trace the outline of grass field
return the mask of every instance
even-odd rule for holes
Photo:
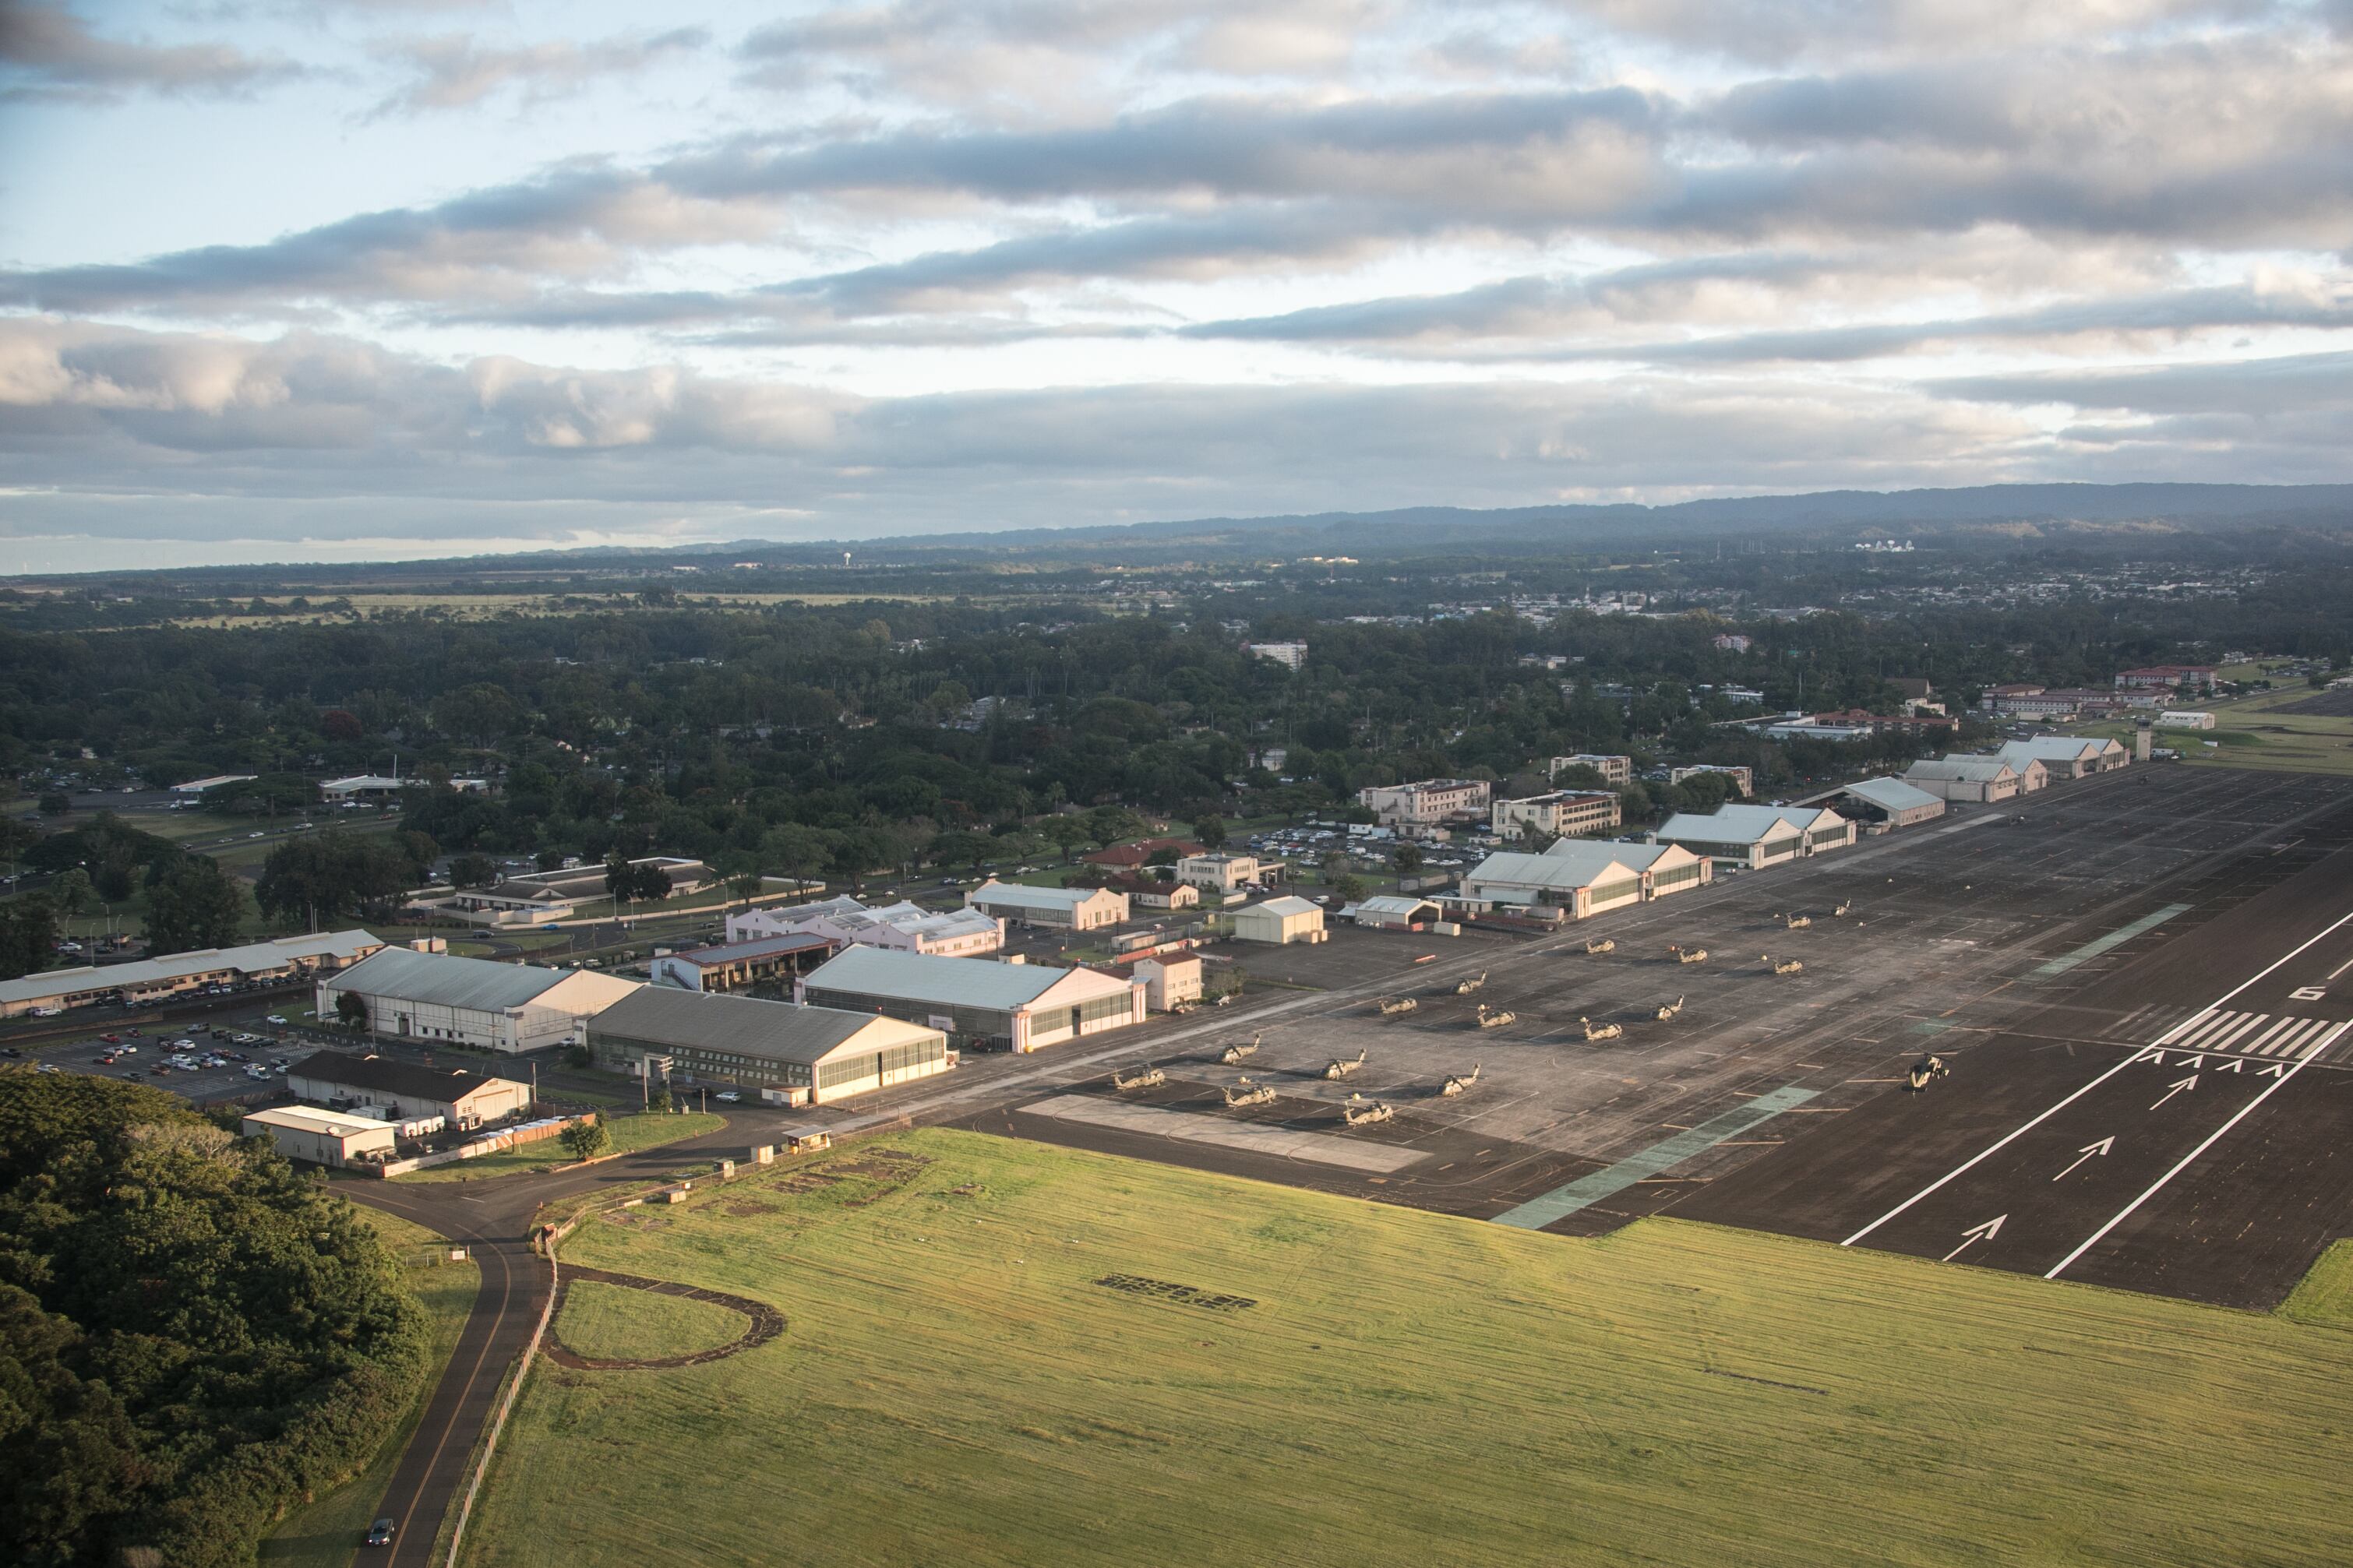
[[[349,624],[354,616],[325,606],[333,600],[345,598],[360,620],[384,616],[439,612],[460,622],[484,620],[512,615],[536,617],[584,614],[584,605],[565,605],[559,595],[507,593],[342,593],[322,588],[304,595],[261,595],[264,602],[282,606],[277,614],[218,614],[182,617],[171,623],[181,627],[227,630],[328,623]],[[725,610],[754,611],[782,604],[824,606],[849,604],[939,603],[951,596],[938,594],[706,593],[681,584],[681,608],[702,608],[708,600]],[[583,595],[588,611],[608,607],[605,595]],[[295,597],[307,597],[311,606],[301,611],[286,608]]]
[[[589,1359],[652,1359],[696,1352],[731,1343],[744,1333],[747,1321],[736,1312],[712,1303],[668,1296],[594,1281],[581,1281],[567,1286],[564,1309],[555,1325],[564,1345]]]
[[[472,1563],[505,1568],[780,1563],[1692,1564],[2341,1563],[2353,1556],[2340,1455],[2353,1415],[2353,1336],[2317,1325],[1662,1219],[1580,1241],[982,1135],[932,1129],[856,1144],[697,1194],[690,1205],[586,1222],[565,1245],[568,1260],[759,1297],[787,1315],[785,1337],[743,1355],[670,1373],[534,1371],[476,1518]],[[1103,1285],[1117,1274],[1191,1289],[1185,1300]],[[2338,1277],[2305,1305],[2325,1320],[2353,1281]]]
[[[290,1513],[259,1547],[259,1562],[291,1568],[347,1568],[422,1411],[427,1396],[454,1349],[480,1283],[479,1267],[471,1262],[451,1263],[446,1259],[446,1244],[438,1235],[403,1219],[361,1206],[358,1211],[406,1265],[408,1280],[429,1313],[434,1334],[433,1368],[417,1402],[370,1467],[352,1480]]]
[[[396,1182],[417,1184],[476,1181],[549,1169],[572,1161],[560,1138],[551,1138],[477,1158],[389,1178]],[[725,1125],[725,1118],[715,1113],[691,1112],[663,1116],[641,1115],[607,1118],[612,1153],[630,1153],[711,1132]]]
[[[2226,702],[2184,703],[2216,714],[2217,728],[2209,731],[2159,729],[2153,733],[2153,744],[2179,751],[2188,764],[2353,775],[2353,718],[2283,712],[2277,710],[2316,695],[2301,686]],[[2125,721],[2112,721],[2071,728],[2070,732],[2116,738],[2129,746],[2136,725]]]

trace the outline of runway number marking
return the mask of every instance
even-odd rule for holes
[[[1841,1246],[1852,1246],[1987,1159],[2104,1083],[2135,1062],[2148,1058],[2148,1051],[2120,1061],[1970,1158],[1841,1242]],[[2193,1021],[2217,1011],[2228,1003],[2348,923],[2353,923],[2353,911],[2349,911],[2330,925],[2218,998],[2199,1015],[2193,1015]],[[2251,1110],[2317,1054],[2315,1050],[2306,1054],[2251,1101],[2246,1109]],[[2179,1030],[2179,1026],[2152,1043],[2151,1049],[2171,1046]],[[2074,1260],[2084,1248],[2080,1248],[2061,1263],[2058,1268],[2063,1268]],[[2320,1043],[2324,1046],[2333,1040],[2345,1026],[2341,1025]],[[2121,1220],[2121,1215],[2099,1234],[2103,1235]],[[2239,1118],[2234,1116],[2222,1131],[2227,1131]],[[2051,1272],[2054,1275],[2060,1270],[2055,1268]],[[2166,1180],[2169,1180],[2172,1173],[2168,1173]]]
[[[2113,1134],[2094,1143],[2083,1147],[2079,1152],[2078,1157],[2051,1179],[2055,1183],[2091,1159],[2106,1154],[2112,1148],[2116,1141]]]
[[[1951,1261],[1970,1246],[1980,1240],[1989,1240],[1996,1236],[2008,1216],[2004,1214],[1973,1227],[1964,1233],[1965,1238],[1960,1245],[1946,1255],[1942,1261]]]

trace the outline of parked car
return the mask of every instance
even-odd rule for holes
[[[288,1023],[287,1016],[273,1014],[267,1016],[265,1021],[271,1026],[285,1026]]]
[[[731,1090],[719,1092],[714,1098],[723,1102],[729,1103],[735,1103],[740,1102],[741,1097],[740,1093]]]
[[[99,1037],[107,1045],[115,1045],[120,1044],[120,1037],[115,1033],[105,1033]]]

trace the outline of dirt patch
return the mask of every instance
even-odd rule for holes
[[[586,1268],[564,1268],[553,1309],[552,1321],[558,1323],[570,1284],[585,1280],[711,1303],[742,1314],[749,1321],[745,1333],[727,1345],[677,1356],[646,1359],[592,1358],[582,1356],[561,1342],[560,1329],[550,1334],[545,1353],[559,1365],[577,1370],[655,1370],[691,1366],[720,1360],[757,1347],[783,1334],[786,1325],[785,1316],[776,1308],[754,1300],[681,1284]]]

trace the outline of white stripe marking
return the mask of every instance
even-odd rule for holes
[[[2238,1039],[2269,1020],[2270,1015],[2247,1016],[2243,1015],[2233,1015],[2247,1019],[2227,1034],[2217,1037],[2211,1047],[2219,1051],[2226,1050]]]
[[[2045,1279],[2054,1279],[2110,1233],[2165,1185],[2197,1159],[2310,1062],[2309,1054],[2267,1087],[2109,1221],[2045,1274]],[[2327,1045],[2351,1025],[2336,1025],[2321,1044]]]
[[[2284,1016],[2267,1029],[2245,1041],[2240,1047],[2242,1054],[2263,1054],[2268,1047],[2296,1028],[2303,1020]]]
[[[1956,1168],[1842,1241],[1840,1246],[1851,1246],[2065,1108],[2129,1066],[2137,1058],[2129,1056]],[[2234,998],[2344,926],[2353,922],[2352,910],[2210,1005],[2210,1012]],[[2171,1045],[2170,1034],[2150,1043],[2160,1047]]]

